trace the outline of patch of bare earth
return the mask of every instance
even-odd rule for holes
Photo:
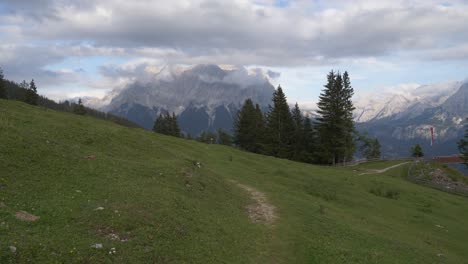
[[[98,234],[107,238],[108,239],[113,241],[126,242],[130,240],[130,234],[129,232],[125,233],[120,233],[112,228],[103,226],[99,226],[96,228],[97,234]]]
[[[232,181],[234,183],[239,187],[243,189],[249,193],[254,203],[250,204],[246,207],[249,218],[253,223],[263,223],[268,225],[272,225],[277,217],[276,212],[276,207],[268,202],[268,200],[265,194],[259,191],[252,187]]]
[[[436,169],[430,173],[431,178],[431,182],[436,185],[445,187],[447,189],[451,189],[466,192],[468,192],[468,185],[463,182],[459,181],[455,181],[448,177],[443,170],[439,169]]]
[[[15,217],[19,220],[33,222],[38,220],[41,218],[38,216],[36,216],[27,212],[23,211],[19,211],[15,213]]]

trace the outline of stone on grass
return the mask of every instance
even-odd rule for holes
[[[99,243],[92,245],[91,248],[102,249],[103,248],[103,244]]]
[[[9,248],[12,253],[15,253],[17,250],[18,249],[14,246],[10,246]]]

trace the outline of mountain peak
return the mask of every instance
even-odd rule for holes
[[[191,67],[183,66],[165,66],[148,82],[140,82],[136,81],[114,95],[111,101],[100,109],[123,116],[147,128],[151,127],[155,116],[162,112],[173,112],[178,115],[188,116],[192,119],[200,119],[207,124],[200,129],[208,130],[214,127],[217,121],[223,118],[231,121],[223,121],[223,128],[230,129],[235,114],[245,100],[249,98],[260,105],[266,107],[270,102],[274,89],[264,72],[258,69],[248,70],[243,67],[233,67],[227,70],[212,64],[204,64]],[[197,130],[193,133],[201,132]]]

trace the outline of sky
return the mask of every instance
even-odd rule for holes
[[[331,70],[348,71],[357,96],[384,91],[414,88],[420,85],[465,80],[468,76],[468,1],[404,0],[342,0],[233,0],[227,1],[205,0],[174,0],[168,1],[140,0],[0,0],[0,65],[7,79],[18,81],[35,79],[40,93],[57,100],[80,96],[102,96],[112,89],[122,87],[146,74],[155,72],[165,65],[222,64],[264,69],[276,73],[275,85],[281,84],[289,100],[305,105],[314,104],[323,86],[327,72]]]

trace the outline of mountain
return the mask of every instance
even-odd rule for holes
[[[383,147],[383,153],[388,156],[405,156],[409,155],[409,147],[417,143],[422,145],[427,156],[449,155],[458,153],[456,142],[463,136],[465,121],[468,117],[468,82],[465,83],[456,83],[444,90],[445,94],[440,94],[440,97],[434,96],[435,92],[430,96],[411,98],[405,97],[401,95],[395,95],[379,107],[375,107],[379,104],[371,104],[366,108],[358,109],[356,115],[357,125],[358,131],[366,131],[379,139]],[[430,145],[431,140],[430,127],[434,127],[434,146]],[[425,89],[433,89],[438,86],[424,86],[415,90],[420,92]]]
[[[169,112],[177,114],[182,131],[188,134],[197,135],[203,131],[213,131],[219,128],[231,131],[235,115],[244,101],[249,98],[263,107],[267,106],[275,89],[270,83],[268,75],[260,70],[248,70],[244,68],[222,68],[216,65],[198,65],[193,67],[167,66],[145,83],[138,81],[130,84],[124,89],[120,91],[112,91],[101,103],[93,102],[95,107],[105,111],[125,117],[147,129],[151,129],[156,116],[161,113]]]
[[[270,102],[274,88],[271,84],[268,74],[260,70],[248,70],[242,67],[222,67],[215,65],[198,65],[193,67],[167,66],[145,81],[138,81],[131,83],[122,90],[114,90],[101,100],[93,99],[84,100],[85,104],[126,118],[150,130],[157,115],[168,111],[177,114],[180,126],[184,133],[196,136],[203,131],[214,131],[219,128],[231,131],[234,118],[241,105],[247,98],[251,98],[265,109]],[[362,96],[355,101],[355,119],[357,129],[362,132],[366,131],[380,140],[384,156],[408,156],[411,144],[420,143],[428,156],[453,154],[458,152],[456,142],[462,136],[464,120],[468,117],[467,89],[468,83],[458,82],[448,82],[439,84],[423,85],[411,85],[385,90],[381,93]],[[430,127],[435,127],[435,145],[430,147]],[[316,112],[307,108],[304,113],[315,118]]]
[[[394,88],[378,93],[374,93],[362,95],[355,102],[356,109],[355,112],[355,121],[359,123],[373,121],[391,116],[394,120],[409,114],[415,116],[420,114],[426,109],[438,106],[445,102],[451,96],[456,93],[463,83],[461,82],[449,82],[444,83],[418,86],[412,85],[408,85],[405,87]]]

